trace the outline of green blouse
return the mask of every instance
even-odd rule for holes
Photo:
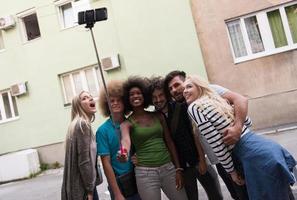
[[[128,120],[132,123],[131,135],[131,139],[136,151],[139,166],[153,167],[157,167],[170,162],[171,158],[164,140],[163,135],[163,128],[159,119],[154,116],[154,122],[151,126],[145,127],[138,124],[131,118]]]

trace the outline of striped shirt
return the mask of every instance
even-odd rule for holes
[[[234,167],[231,155],[234,145],[225,145],[223,141],[223,133],[226,128],[231,124],[230,119],[226,119],[226,117],[220,113],[216,111],[214,106],[207,102],[208,98],[204,98],[200,100],[203,101],[203,107],[199,106],[196,102],[191,103],[188,108],[188,113],[192,120],[210,145],[218,159],[224,168],[228,173],[234,171]],[[251,126],[251,121],[248,116],[243,127],[241,137],[249,131],[248,127]]]

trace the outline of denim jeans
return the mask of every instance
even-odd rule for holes
[[[198,198],[198,193],[197,178],[205,190],[207,194],[209,200],[223,200],[223,196],[221,190],[217,174],[213,167],[209,164],[208,166],[207,164],[207,172],[203,175],[201,175],[196,167],[187,167],[184,172],[185,189],[186,189],[187,196],[189,200],[197,200]]]
[[[243,167],[245,178],[246,185],[248,193],[250,199],[257,200],[269,199],[270,200],[290,200],[290,194],[288,189],[290,184],[295,182],[291,171],[296,164],[295,160],[290,153],[278,144],[273,141],[260,136],[251,132],[249,132],[242,137],[236,144],[235,148],[233,149],[233,153],[241,162]]]
[[[170,200],[186,200],[187,198],[184,188],[180,190],[176,190],[176,173],[174,165],[170,162],[159,167],[148,167],[136,166],[135,169],[136,180],[139,194],[142,200],[161,200],[161,189]]]

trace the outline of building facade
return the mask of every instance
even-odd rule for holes
[[[77,12],[85,10],[106,7],[108,11],[108,20],[96,23],[93,29],[100,56],[108,68],[104,73],[107,80],[114,79],[124,79],[129,75],[141,75],[145,76],[158,75],[164,75],[173,69],[181,69],[190,73],[198,73],[206,77],[204,66],[189,2],[174,0],[157,1],[131,0],[127,2],[112,0],[52,0],[10,1],[0,0],[0,95],[0,155],[28,148],[37,148],[42,162],[50,163],[63,160],[63,144],[70,119],[70,104],[71,98],[82,90],[90,91],[94,97],[98,96],[101,80],[99,75],[95,53],[90,32],[83,25],[77,26]],[[94,131],[104,120],[98,112],[94,126]]]
[[[293,123],[297,121],[297,29],[297,2],[286,0],[268,0],[248,1],[240,0],[236,1],[230,0],[218,2],[214,0],[192,0],[191,3],[194,20],[209,80],[243,94],[249,98],[249,113],[253,120],[255,129],[259,129]]]

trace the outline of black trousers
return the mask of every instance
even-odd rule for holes
[[[99,200],[99,197],[97,191],[96,186],[95,186],[93,194],[93,200]],[[87,200],[88,198],[88,196],[86,195],[88,195],[86,191],[83,198],[83,200]]]
[[[96,187],[95,187],[93,195],[93,200],[99,200],[99,198]]]
[[[207,172],[203,175],[201,175],[196,167],[187,167],[184,171],[184,175],[185,189],[189,200],[196,200],[198,199],[198,195],[197,178],[205,190],[207,194],[209,200],[223,200],[223,196],[221,190],[220,185],[217,174],[214,168],[210,165],[208,165]]]
[[[216,166],[218,173],[224,182],[232,198],[236,200],[249,200],[247,191],[246,186],[247,185],[240,186],[233,182],[231,177],[225,170],[221,164],[219,163],[220,164],[216,164]]]

